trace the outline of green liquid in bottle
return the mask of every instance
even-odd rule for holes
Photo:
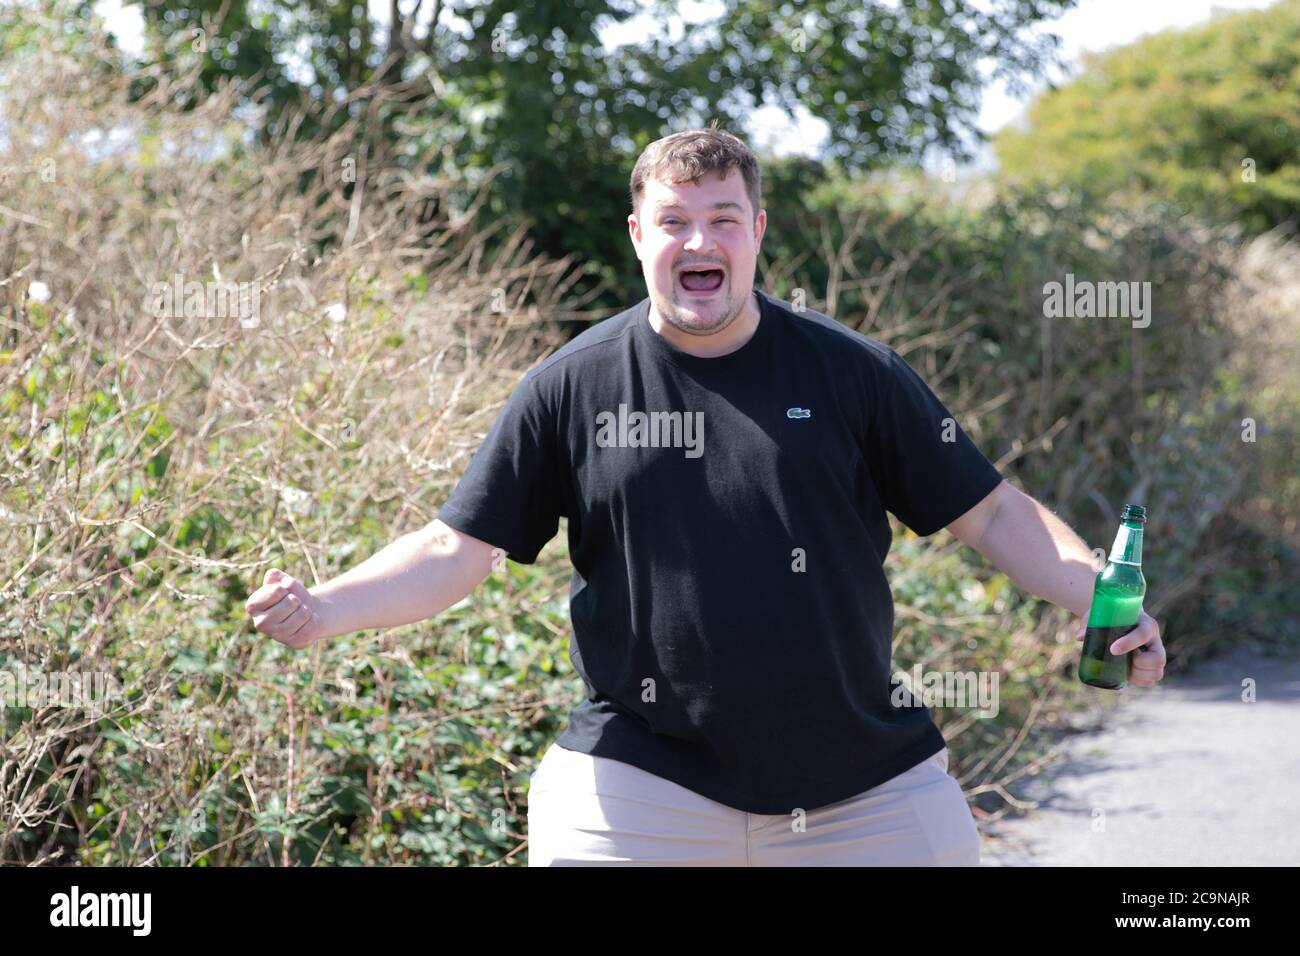
[[[1145,519],[1145,510],[1133,505],[1126,505],[1122,522],[1106,566],[1097,576],[1078,669],[1079,679],[1085,684],[1106,689],[1119,689],[1126,686],[1130,665],[1131,651],[1120,655],[1113,655],[1108,648],[1116,639],[1134,629],[1140,616],[1146,587],[1141,568],[1142,528]]]

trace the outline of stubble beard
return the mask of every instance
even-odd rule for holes
[[[702,336],[714,334],[725,329],[742,314],[747,303],[747,295],[726,298],[724,306],[711,318],[707,313],[713,309],[712,303],[705,307],[708,310],[703,317],[691,310],[688,305],[678,303],[677,297],[681,294],[674,277],[673,298],[665,302],[655,302],[656,310],[666,322],[682,333],[695,336]],[[730,293],[730,272],[724,276],[723,289]]]

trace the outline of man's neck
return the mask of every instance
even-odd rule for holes
[[[702,358],[716,358],[733,352],[744,346],[757,330],[761,315],[755,290],[750,292],[744,309],[724,330],[708,335],[693,335],[683,332],[659,317],[652,300],[649,317],[652,329],[680,351]]]

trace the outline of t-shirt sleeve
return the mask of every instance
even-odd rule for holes
[[[504,550],[510,559],[522,564],[532,564],[543,547],[556,534],[563,507],[559,490],[557,432],[531,372],[516,386],[479,449],[475,452],[455,489],[436,516],[448,526]]]
[[[925,537],[949,525],[985,498],[1002,480],[1002,476],[967,435],[918,373],[893,350],[888,348],[878,388],[877,405],[869,425],[873,471],[883,506],[919,536]]]

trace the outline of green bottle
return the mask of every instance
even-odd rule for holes
[[[1078,671],[1079,680],[1091,686],[1108,689],[1119,689],[1126,686],[1132,651],[1116,656],[1108,649],[1113,642],[1136,627],[1142,608],[1146,585],[1141,569],[1143,526],[1146,520],[1145,507],[1128,503],[1122,512],[1120,525],[1106,565],[1096,578],[1093,599],[1085,633]]]

